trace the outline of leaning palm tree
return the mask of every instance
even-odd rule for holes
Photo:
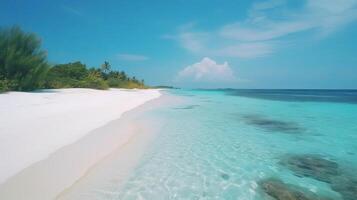
[[[101,66],[101,70],[105,73],[107,73],[111,70],[111,66],[109,62],[105,61]]]

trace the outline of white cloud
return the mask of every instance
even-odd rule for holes
[[[200,55],[248,58],[260,57],[271,54],[279,48],[278,44],[282,43],[286,40],[285,36],[306,32],[307,33],[315,33],[319,38],[323,38],[334,32],[339,30],[344,26],[357,20],[357,0],[309,0],[305,1],[301,8],[293,10],[287,6],[286,0],[270,0],[254,3],[248,12],[249,14],[245,20],[229,24],[224,25],[216,30],[204,31],[200,31],[194,30],[194,24],[190,23],[186,26],[180,26],[178,35],[170,38],[177,40],[182,47],[195,54]]]
[[[148,57],[143,55],[133,54],[132,54],[121,53],[116,55],[117,59],[125,61],[142,61],[147,60],[150,58]]]
[[[193,64],[186,67],[178,73],[176,81],[181,81],[204,82],[229,82],[236,81],[236,79],[232,70],[227,62],[225,62],[222,64],[218,64],[213,60],[207,57],[205,57],[199,62]]]

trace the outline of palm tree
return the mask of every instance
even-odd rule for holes
[[[111,70],[111,66],[109,62],[105,61],[101,66],[101,70],[105,73],[107,73]]]
[[[123,71],[121,71],[120,74],[120,76],[122,80],[126,80],[127,78],[127,76],[125,72]]]

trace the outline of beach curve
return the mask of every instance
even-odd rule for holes
[[[139,106],[153,99],[161,96],[160,90],[135,90],[113,89],[105,91],[86,89],[59,89],[55,90],[47,90],[36,92],[27,93],[23,92],[12,92],[0,95],[0,110],[2,114],[0,117],[1,124],[0,125],[0,155],[4,161],[0,165],[0,188],[14,176],[30,166],[40,161],[48,158],[53,153],[65,146],[74,143],[85,136],[92,131],[104,125],[113,120],[121,118],[122,114]]]

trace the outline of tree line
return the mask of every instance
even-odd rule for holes
[[[24,32],[20,27],[15,26],[10,28],[4,28],[0,29],[0,92],[9,91],[28,91],[46,88],[83,88],[106,89],[110,87],[115,88],[147,88],[143,80],[139,80],[134,77],[130,77],[123,71],[112,70],[110,63],[106,61],[98,68],[90,68],[79,61],[65,64],[50,65],[47,60],[47,52],[41,49],[41,39],[33,33]]]

